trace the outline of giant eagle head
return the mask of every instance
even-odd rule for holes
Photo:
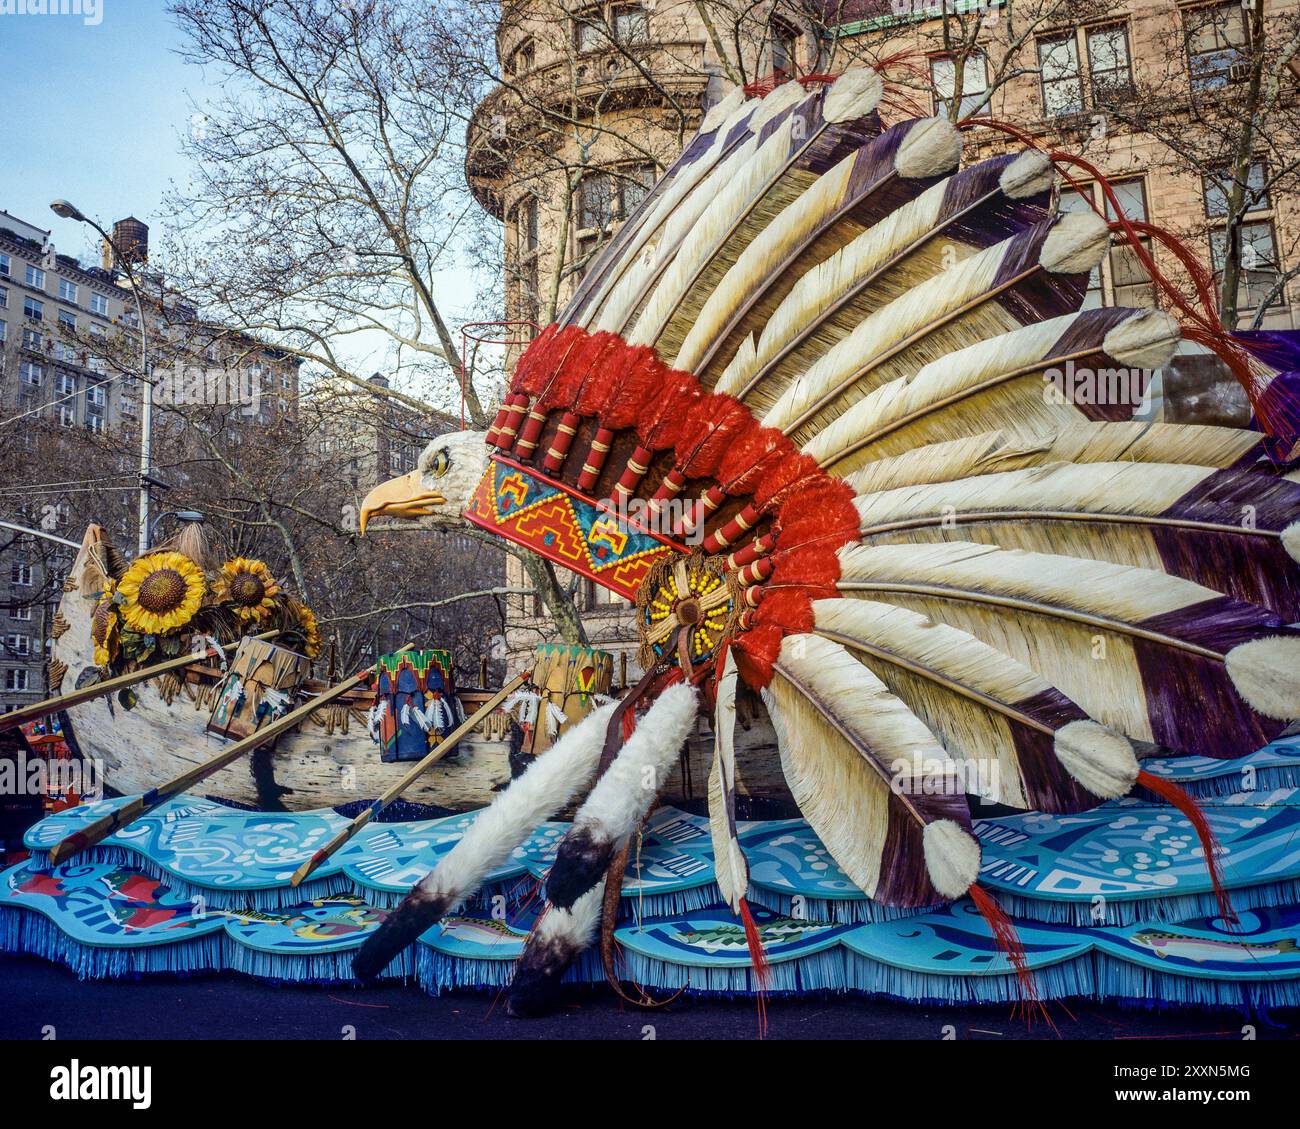
[[[370,520],[376,517],[387,516],[409,519],[430,518],[429,524],[444,526],[459,524],[486,465],[488,450],[483,432],[454,432],[437,437],[429,443],[420,456],[416,471],[381,483],[368,494],[361,505],[360,528],[363,535]]]

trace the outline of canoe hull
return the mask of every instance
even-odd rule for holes
[[[377,797],[409,770],[411,762],[383,762],[357,710],[343,719],[336,710],[331,731],[325,718],[314,716],[295,731],[212,775],[201,786],[203,794],[264,810],[300,810],[347,805]],[[205,731],[208,707],[197,706],[185,689],[168,703],[157,679],[135,686],[136,703],[130,710],[110,695],[65,710],[70,745],[95,766],[108,789],[124,794],[146,791],[214,755],[229,742]],[[499,714],[416,781],[402,797],[411,803],[458,812],[486,805],[532,758],[516,754],[520,736]],[[63,675],[52,692],[67,692],[93,665],[89,625],[95,599],[81,594],[78,584],[93,533],[93,526],[72,568],[61,602],[52,654],[52,672]],[[760,710],[737,735],[740,794],[784,804],[789,795],[783,783],[770,724]],[[698,808],[705,802],[712,755],[712,737],[702,725],[664,789],[663,802]],[[486,695],[471,692],[462,696],[467,715]]]

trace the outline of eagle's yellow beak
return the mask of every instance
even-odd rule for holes
[[[360,531],[363,536],[371,516],[384,515],[412,519],[432,514],[432,507],[446,504],[446,499],[440,492],[425,490],[421,484],[419,471],[414,471],[406,475],[383,482],[371,491],[363,501],[360,518]]]

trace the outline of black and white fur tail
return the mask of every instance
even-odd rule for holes
[[[568,910],[602,878],[614,853],[642,821],[666,779],[696,715],[697,695],[692,687],[680,683],[662,692],[577,812],[573,824],[560,845],[545,886],[551,906]]]
[[[679,684],[662,692],[576,814],[574,823],[561,845],[546,884],[549,905],[527,943],[510,990],[509,1012],[517,1016],[537,1016],[553,1010],[562,975],[575,958],[590,945],[599,923],[606,871],[613,855],[642,823],[666,778],[696,716],[697,698],[694,688]]]
[[[353,971],[362,980],[379,975],[403,950],[443,916],[477,891],[488,874],[503,862],[542,822],[564,808],[588,784],[596,769],[614,704],[595,710],[540,757],[473,821],[463,837],[442,861],[418,883],[359,950],[353,960]]]
[[[534,930],[518,963],[509,993],[508,1012],[514,1017],[529,1018],[543,1016],[554,1010],[560,983],[567,969],[595,939],[600,922],[605,885],[603,876],[594,888],[577,900],[570,910],[549,906]]]

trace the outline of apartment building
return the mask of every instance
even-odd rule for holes
[[[506,317],[544,325],[562,308],[595,253],[691,135],[701,113],[740,78],[746,81],[841,69],[855,58],[901,60],[888,74],[916,112],[1011,121],[1042,143],[1082,154],[1109,179],[1127,216],[1173,231],[1221,273],[1229,233],[1223,170],[1202,166],[1180,143],[1201,96],[1239,89],[1249,74],[1251,19],[1240,3],[1179,3],[1174,0],[1035,0],[1016,8],[1016,23],[993,0],[828,0],[823,4],[600,3],[578,8],[548,0],[505,3],[498,33],[500,84],[484,99],[471,126],[467,179],[479,202],[504,223]],[[1240,324],[1282,329],[1300,326],[1300,283],[1287,280],[1300,264],[1300,199],[1271,187],[1269,142],[1262,137],[1237,225],[1241,243]],[[1088,305],[1152,305],[1154,284],[1131,248],[1117,244],[1093,275]],[[630,654],[634,633],[627,604],[589,582],[572,578],[589,634],[596,644]],[[1213,379],[1214,360],[1189,348],[1158,382],[1166,403],[1197,398]],[[509,638],[521,652],[550,630],[535,599],[512,602]],[[1110,207],[1096,178],[1079,169],[1061,194],[1064,208]],[[1003,133],[977,127],[968,130],[968,160],[986,157],[1016,144]],[[1295,18],[1295,2],[1265,4],[1268,25]],[[1296,74],[1284,71],[1282,98],[1297,99]],[[1157,245],[1156,262],[1173,276],[1178,265]],[[1235,401],[1219,407],[1228,416],[1241,410]],[[514,565],[508,582],[523,582]]]
[[[155,402],[153,441],[159,481],[176,486],[199,451],[199,430],[218,431],[221,444],[237,448],[250,427],[265,427],[297,414],[299,361],[244,334],[207,322],[148,270],[148,226],[132,216],[113,224],[113,245],[104,244],[101,265],[87,265],[56,250],[47,230],[0,210],[0,418],[10,457],[6,464],[16,481],[0,483],[0,518],[75,542],[88,516],[80,511],[94,474],[86,468],[110,466],[124,486],[111,512],[88,515],[105,522],[122,545],[134,543],[134,494],[141,420],[140,344],[143,329]],[[74,551],[57,541],[0,530],[0,713],[41,699],[47,687],[44,663],[50,625]],[[131,287],[132,276],[140,291],[140,303]]]

